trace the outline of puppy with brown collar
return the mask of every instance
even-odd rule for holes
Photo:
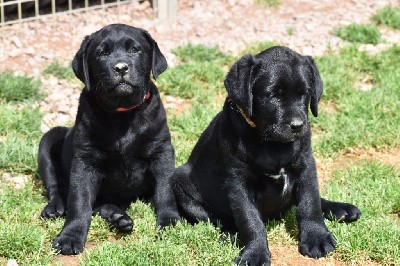
[[[190,221],[208,220],[221,223],[224,230],[234,233],[238,232],[240,242],[244,247],[236,262],[241,265],[269,265],[271,255],[268,248],[264,222],[270,219],[279,218],[293,206],[297,206],[296,213],[300,234],[300,254],[315,258],[323,257],[334,249],[336,242],[324,223],[324,217],[345,222],[357,221],[361,214],[358,208],[351,204],[329,201],[320,197],[315,162],[311,148],[311,133],[308,112],[309,105],[313,115],[318,116],[318,104],[324,88],[316,65],[310,56],[303,56],[285,47],[276,46],[255,55],[245,55],[234,64],[226,77],[225,84],[228,94],[223,109],[212,121],[202,134],[191,154],[187,163],[179,167],[173,175],[174,190],[181,215]]]

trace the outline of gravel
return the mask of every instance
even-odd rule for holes
[[[50,77],[41,77],[41,72],[46,66],[55,61],[69,64],[85,36],[110,23],[123,23],[143,28],[149,31],[159,45],[171,66],[176,64],[176,58],[170,51],[177,46],[189,43],[203,44],[209,46],[219,46],[222,51],[236,54],[248,44],[263,41],[274,41],[287,46],[303,54],[317,56],[326,53],[328,49],[337,50],[345,44],[330,32],[338,26],[353,23],[368,23],[370,17],[378,9],[389,4],[399,4],[399,0],[282,0],[280,5],[275,8],[254,4],[252,0],[180,0],[177,17],[168,22],[155,21],[149,1],[124,5],[123,6],[59,16],[2,27],[0,29],[0,72],[9,69],[21,74],[27,74],[41,79],[48,96],[41,104],[41,109],[45,114],[42,130],[46,131],[51,126],[71,123],[75,117],[78,97],[82,84],[73,84]],[[360,48],[372,53],[386,48],[393,43],[400,43],[400,31],[381,29],[385,42],[376,46],[366,45]],[[175,108],[172,103],[169,108]]]

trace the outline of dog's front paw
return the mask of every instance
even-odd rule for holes
[[[249,266],[267,266],[271,265],[271,255],[268,249],[260,248],[244,248],[240,256],[236,257],[235,262],[235,264],[242,266],[248,265]]]
[[[66,212],[66,210],[64,204],[61,199],[57,199],[50,201],[41,213],[41,218],[45,219],[54,218],[58,217],[65,216]]]
[[[313,258],[318,258],[325,257],[329,253],[333,251],[336,245],[336,241],[332,233],[325,228],[319,225],[317,225],[312,228],[306,231],[301,233],[300,240],[299,252],[303,255]]]
[[[167,226],[174,225],[172,226],[176,225],[177,222],[181,220],[181,218],[178,212],[174,210],[170,210],[168,211],[163,211],[157,214],[157,226],[161,228],[162,229]]]
[[[53,249],[55,249],[57,253],[59,253],[63,255],[75,255],[80,253],[83,251],[85,240],[78,236],[73,236],[61,233],[53,240],[52,245]]]
[[[126,233],[130,233],[132,231],[134,223],[133,222],[133,221],[128,215],[120,213],[114,213],[114,214],[110,216],[107,220],[111,225],[115,227],[118,231]]]
[[[322,206],[322,210],[325,218],[331,220],[335,220],[339,222],[351,223],[359,219],[361,215],[361,211],[354,205],[348,203],[334,202],[328,202],[323,205]]]
[[[127,215],[125,211],[115,205],[109,204],[105,204],[100,206],[93,210],[93,214],[98,214],[104,219],[111,224],[111,226],[118,230],[118,231],[126,233],[130,233],[132,231],[134,223],[132,219]]]

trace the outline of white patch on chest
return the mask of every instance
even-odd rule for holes
[[[267,176],[274,179],[275,181],[280,183],[283,182],[282,195],[286,194],[288,186],[288,176],[284,168],[281,168],[278,174],[275,175],[269,174]]]

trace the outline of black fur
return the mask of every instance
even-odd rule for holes
[[[270,265],[270,255],[268,248],[264,222],[269,219],[279,218],[293,205],[297,206],[297,219],[300,231],[300,253],[315,258],[323,257],[334,249],[336,242],[324,223],[323,215],[329,218],[347,222],[356,221],[361,213],[355,205],[325,200],[319,196],[317,173],[311,147],[311,133],[308,118],[308,108],[309,104],[314,116],[318,115],[318,102],[322,94],[322,82],[315,64],[311,57],[304,57],[285,47],[273,47],[254,56],[245,55],[233,65],[225,80],[228,96],[222,111],[213,120],[200,137],[187,163],[176,169],[173,178],[175,195],[182,216],[192,222],[202,220],[219,221],[225,231],[232,233],[238,232],[240,243],[245,247],[235,262],[241,265]],[[255,128],[246,121],[244,114],[256,124]]]
[[[176,222],[179,218],[171,184],[171,176],[174,170],[174,150],[172,146],[164,108],[156,87],[150,80],[150,72],[155,78],[167,68],[167,63],[156,43],[146,31],[121,24],[114,24],[106,27],[85,38],[73,61],[73,69],[76,75],[86,85],[81,94],[75,125],[71,128],[57,127],[52,129],[43,136],[39,146],[39,173],[46,187],[49,200],[41,215],[44,219],[67,215],[65,225],[53,242],[53,247],[63,254],[76,254],[82,252],[86,240],[92,213],[97,213],[120,231],[131,232],[134,223],[125,211],[132,201],[138,198],[153,200],[157,215],[157,225],[162,227]],[[125,108],[123,112],[118,108]]]

